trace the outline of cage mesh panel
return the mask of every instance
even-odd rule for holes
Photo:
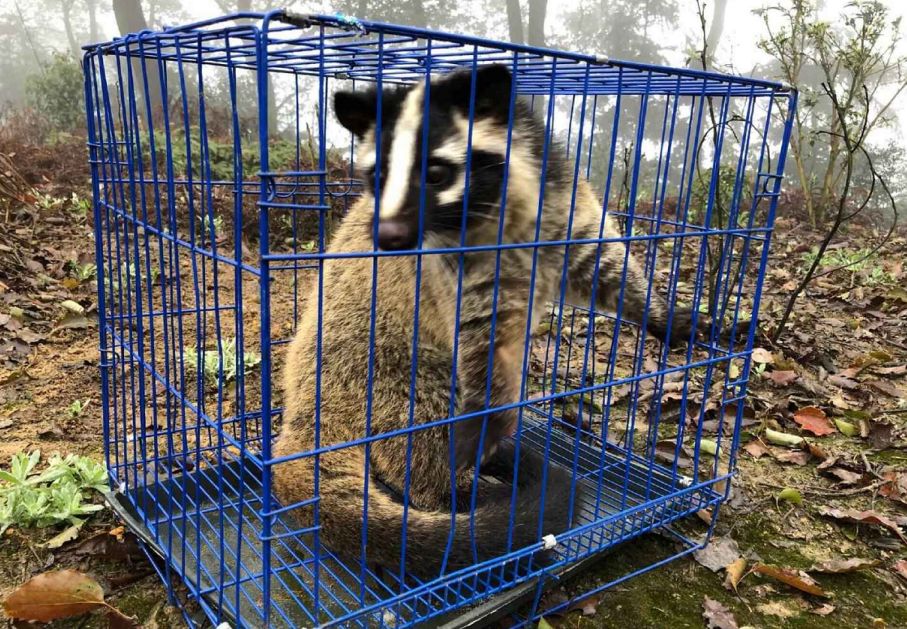
[[[246,14],[122,38],[87,49],[84,68],[96,227],[105,448],[115,504],[161,561],[161,578],[179,577],[209,620],[245,626],[409,626],[476,605],[521,585],[530,606],[514,623],[525,624],[538,616],[542,587],[581,560],[653,529],[668,531],[680,544],[679,557],[703,545],[670,526],[690,514],[710,509],[713,522],[728,491],[745,405],[752,339],[795,94],[783,86],[758,80],[612,60],[338,17]],[[424,83],[428,77],[492,62],[515,68],[516,92],[528,101],[576,180],[588,180],[646,274],[649,296],[709,313],[712,322],[702,340],[673,352],[626,318],[563,298],[547,305],[538,333],[525,347],[519,442],[573,473],[573,528],[558,532],[555,565],[538,562],[539,543],[425,583],[395,567],[343,560],[318,542],[318,527],[300,528],[292,512],[315,509],[317,501],[283,506],[268,486],[276,465],[270,444],[281,428],[281,393],[274,383],[301,313],[319,306],[318,288],[331,232],[365,188],[354,172],[354,145],[334,117],[329,96],[336,90]],[[371,434],[294,455],[301,458],[405,436],[422,425],[391,435]],[[581,244],[571,241],[514,243],[532,249]],[[349,255],[374,258],[374,250]]]

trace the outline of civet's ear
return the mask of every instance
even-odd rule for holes
[[[334,96],[334,108],[337,118],[342,125],[360,139],[375,125],[377,113],[377,95],[373,90],[366,91],[337,91]]]
[[[477,117],[490,117],[507,118],[509,111],[513,78],[509,68],[501,64],[480,65],[475,71],[475,99],[474,110]],[[473,77],[473,68],[463,68],[448,74],[442,82],[449,88],[451,97],[455,105],[465,112],[469,111]]]

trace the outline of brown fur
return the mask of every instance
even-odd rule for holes
[[[408,255],[330,259],[323,261],[322,320],[318,322],[317,293],[311,296],[287,355],[283,385],[286,403],[282,431],[273,448],[277,457],[315,449],[315,421],[319,420],[321,448],[366,437],[370,346],[374,351],[370,435],[404,428],[449,418],[454,339],[458,338],[456,413],[482,412],[485,406],[489,353],[493,344],[490,408],[519,401],[527,324],[530,334],[548,303],[559,300],[565,247],[539,247],[532,293],[533,247],[501,250],[497,301],[493,302],[497,251],[465,254],[459,328],[455,324],[459,255],[422,255],[418,325],[418,352],[414,355],[417,256]],[[450,427],[441,424],[370,444],[367,561],[391,567],[400,564],[404,517],[400,495],[408,494],[406,568],[421,576],[437,575],[450,532],[452,504],[458,506],[449,570],[505,553],[512,487],[508,482],[483,486],[475,512],[464,513],[478,460],[489,460],[503,439],[515,431],[517,413],[510,409],[455,423],[456,490],[451,492]],[[358,560],[362,531],[366,446],[356,445],[321,455],[319,486],[316,493],[313,457],[299,458],[274,468],[274,488],[284,505],[317,496],[321,541],[339,553]],[[579,304],[589,303],[598,258],[597,301],[601,308],[615,310],[623,284],[624,317],[640,320],[645,310],[649,283],[623,243],[570,245],[567,255],[568,294]],[[531,149],[538,130],[531,118],[517,118],[512,144],[503,243],[532,243],[535,239],[540,169],[538,154]],[[574,184],[568,166],[552,160],[549,166],[539,241],[600,238],[602,207],[585,181],[578,184],[572,226],[567,226]],[[538,513],[544,512],[542,533],[557,533],[567,528],[570,477],[552,467],[545,508],[539,505],[541,461],[528,455],[518,482],[513,549],[538,541]],[[328,252],[372,252],[374,198],[367,194],[356,203],[330,242]],[[504,150],[507,129],[480,120],[473,128],[472,148]],[[497,213],[467,230],[468,246],[497,243]],[[648,311],[648,327],[664,338],[668,307],[652,290]],[[689,313],[676,312],[672,339],[682,339],[690,335]],[[425,235],[425,249],[459,245],[459,236]],[[319,323],[321,332],[320,403],[316,409],[316,369]],[[295,510],[302,525],[315,525],[315,506]],[[412,360],[417,360],[413,414],[409,414]],[[375,281],[375,338],[370,337],[373,277]],[[512,452],[509,448],[496,463],[512,470]],[[604,226],[605,237],[619,236],[609,219]],[[474,520],[476,556],[473,552],[470,521]],[[497,320],[492,342],[491,320]],[[405,487],[408,460],[410,485]]]

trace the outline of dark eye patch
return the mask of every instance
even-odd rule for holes
[[[425,176],[425,181],[427,185],[438,187],[446,186],[453,182],[457,170],[450,164],[444,161],[436,160],[431,160],[428,165]]]

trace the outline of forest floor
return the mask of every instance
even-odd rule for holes
[[[775,347],[766,341],[818,235],[795,220],[778,220],[766,283],[754,373],[750,381],[747,418],[732,498],[723,508],[711,546],[704,552],[674,562],[584,600],[569,613],[546,616],[546,624],[568,627],[907,627],[907,290],[907,240],[899,234],[865,263],[817,279],[798,303],[783,342]],[[90,196],[81,148],[71,148],[75,155],[65,168],[58,163],[43,177],[28,176],[39,195],[6,213],[0,233],[0,466],[20,451],[75,453],[103,459],[95,288],[91,277],[79,277],[78,269],[94,261],[93,229],[83,200]],[[74,568],[92,575],[104,588],[108,601],[146,627],[181,626],[183,618],[166,602],[166,591],[142,552],[108,510],[89,518],[75,539],[51,550],[42,544],[60,530],[11,527],[0,538],[0,600],[33,575],[55,569]],[[611,552],[587,572],[546,595],[541,604],[546,607],[639,568],[678,549],[666,537],[651,535]],[[832,252],[836,261],[852,260],[879,238],[878,229],[852,227]],[[765,429],[805,438],[794,447],[779,444]],[[57,622],[59,626],[103,626],[99,616]],[[695,517],[682,525],[689,535],[703,536],[708,528]],[[67,300],[85,308],[77,314]]]

